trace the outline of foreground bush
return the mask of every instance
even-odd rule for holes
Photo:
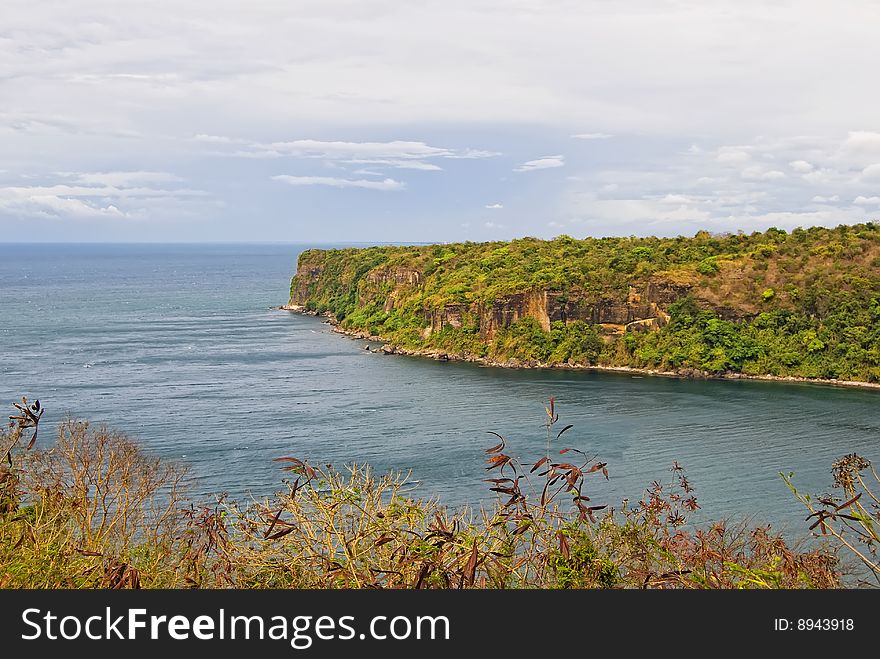
[[[856,454],[850,454],[833,463],[834,488],[841,491],[843,495],[812,497],[799,491],[793,484],[793,474],[781,475],[797,498],[811,512],[807,519],[812,522],[809,530],[817,530],[822,536],[831,536],[854,555],[865,566],[876,585],[880,586],[880,558],[877,553],[880,548],[880,477],[870,461]]]
[[[268,500],[245,506],[223,502],[198,508],[181,497],[185,470],[145,456],[134,443],[120,434],[73,420],[61,424],[56,445],[48,450],[33,449],[40,408],[24,401],[8,432],[0,435],[7,463],[0,473],[0,582],[4,587],[71,588],[205,587],[270,588],[828,588],[840,586],[837,556],[825,550],[797,551],[766,529],[716,523],[702,529],[690,529],[686,515],[699,507],[682,468],[675,464],[669,484],[653,483],[638,504],[613,511],[592,501],[586,486],[607,477],[607,466],[575,449],[557,448],[569,426],[556,433],[558,418],[552,399],[546,411],[546,452],[531,464],[517,458],[503,437],[487,451],[488,485],[499,496],[494,504],[477,512],[448,509],[436,501],[410,498],[402,474],[375,475],[368,467],[351,466],[341,471],[288,456],[276,460],[290,474],[285,491]]]

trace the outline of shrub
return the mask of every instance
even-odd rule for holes
[[[697,266],[697,272],[706,275],[712,275],[718,273],[720,269],[716,259],[714,257],[710,257],[701,261]]]
[[[10,431],[0,435],[12,463],[2,478],[4,502],[0,517],[0,578],[3,586],[37,588],[75,587],[408,588],[778,588],[838,586],[835,556],[824,551],[797,552],[767,529],[716,523],[704,529],[689,529],[688,514],[699,507],[683,468],[674,463],[670,484],[653,483],[637,505],[616,511],[594,501],[608,465],[572,448],[558,448],[571,425],[562,426],[552,398],[545,414],[545,451],[531,463],[516,459],[503,435],[492,433],[499,442],[486,449],[487,480],[496,499],[478,512],[446,509],[439,501],[412,498],[406,474],[375,475],[367,466],[352,465],[341,470],[289,456],[275,459],[289,475],[285,490],[270,499],[245,506],[221,500],[210,506],[196,506],[181,497],[182,470],[146,456],[123,435],[70,420],[61,425],[57,447],[33,454],[19,446],[26,431],[37,426],[26,413]]]
[[[182,507],[182,483],[187,470],[161,460],[146,457],[135,443],[118,433],[90,427],[86,422],[67,421],[60,426],[55,446],[51,449],[14,451],[24,427],[20,421],[4,436],[9,465],[0,479],[5,483],[0,531],[0,564],[7,573],[0,576],[21,587],[69,587],[166,586],[179,585],[181,560],[185,552],[181,541],[187,526]],[[15,483],[15,494],[10,493],[9,484]]]
[[[876,585],[880,585],[880,559],[877,554],[880,549],[880,476],[870,461],[856,454],[849,454],[832,463],[833,487],[841,491],[839,496],[827,495],[812,497],[799,491],[793,483],[793,473],[780,475],[798,500],[809,510],[810,514],[806,520],[810,522],[809,530],[821,536],[830,536],[855,556],[868,571],[868,576],[873,579]]]

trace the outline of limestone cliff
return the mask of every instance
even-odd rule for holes
[[[606,335],[619,335],[629,331],[657,330],[669,320],[667,306],[691,292],[692,285],[665,281],[659,277],[630,283],[623,294],[613,291],[596,294],[573,288],[565,291],[549,289],[529,290],[505,295],[491,301],[453,302],[437,305],[424,302],[419,311],[423,321],[419,331],[423,339],[448,327],[459,329],[466,326],[473,326],[483,340],[491,341],[499,331],[525,318],[535,319],[546,332],[553,322],[583,321],[596,326]],[[422,291],[427,276],[414,266],[379,264],[357,275],[337,266],[329,277],[325,276],[327,261],[333,259],[333,253],[310,250],[301,255],[291,287],[290,306],[309,307],[317,298],[326,297],[329,289],[336,289],[334,299],[347,296],[356,308],[378,304],[386,314],[412,302]],[[333,313],[340,313],[338,308],[330,308]]]
[[[529,237],[508,242],[447,244],[305,251],[301,254],[290,291],[292,308],[335,316],[341,330],[387,340],[389,349],[505,365],[600,365],[708,373],[732,373],[880,381],[880,224],[867,223],[849,226],[713,235],[703,231],[690,238],[623,237],[577,240],[563,235],[549,242]]]

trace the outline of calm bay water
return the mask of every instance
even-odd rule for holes
[[[225,491],[234,496],[266,496],[276,490],[282,476],[272,458],[291,455],[331,463],[368,462],[378,470],[411,470],[419,492],[457,505],[487,500],[482,448],[495,443],[489,429],[507,435],[515,453],[527,459],[544,451],[543,404],[551,396],[557,398],[562,424],[575,424],[563,441],[607,461],[611,481],[591,480],[587,491],[596,502],[617,504],[625,497],[635,500],[652,480],[668,481],[671,462],[679,460],[696,486],[703,518],[749,515],[799,536],[804,514],[777,474],[796,471],[798,485],[810,492],[830,491],[830,462],[851,451],[880,460],[880,392],[795,384],[699,381],[557,371],[515,371],[367,353],[363,343],[331,333],[321,320],[269,309],[284,302],[300,245],[0,245],[0,402],[4,406],[24,395],[44,402],[46,427],[69,415],[106,423],[136,436],[151,453],[191,463],[200,493]]]

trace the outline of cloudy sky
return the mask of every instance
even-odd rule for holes
[[[3,0],[0,15],[0,241],[435,241],[500,239],[518,236],[686,234],[853,222],[880,218],[880,87],[878,81],[880,5],[876,0],[799,1],[529,0],[260,0],[181,0],[140,3],[97,0]]]

